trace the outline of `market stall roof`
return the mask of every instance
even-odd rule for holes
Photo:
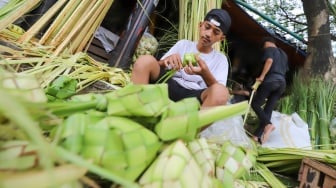
[[[285,51],[288,55],[289,61],[292,66],[297,67],[303,66],[306,56],[306,52],[294,44],[284,38],[269,31],[248,14],[235,0],[228,0],[224,3],[222,8],[228,11],[231,16],[232,20],[232,24],[229,32],[238,37],[242,40],[248,41],[256,44],[260,44],[262,38],[266,36],[270,36],[274,37],[277,41],[277,45]]]

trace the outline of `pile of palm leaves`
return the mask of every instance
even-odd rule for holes
[[[329,131],[334,128],[330,126],[332,121],[335,117],[336,111],[336,86],[334,82],[325,79],[321,77],[315,77],[308,79],[304,78],[298,74],[297,74],[294,79],[289,95],[281,99],[279,106],[279,111],[287,114],[291,114],[297,112],[303,120],[307,123],[309,127],[309,131],[311,138],[312,145],[316,148],[327,149],[334,149],[336,144],[335,139],[335,135],[334,131]]]
[[[325,134],[315,134],[314,142],[322,146],[318,153],[297,148],[287,148],[275,150],[258,147],[250,148],[235,146],[228,142],[218,144],[199,139],[197,134],[200,128],[220,119],[243,114],[247,108],[246,101],[233,106],[223,106],[199,112],[199,103],[196,99],[185,100],[178,103],[171,102],[167,96],[165,85],[145,86],[130,85],[128,75],[119,69],[108,67],[94,60],[82,51],[92,38],[94,30],[102,20],[106,11],[113,1],[59,1],[26,32],[12,24],[17,19],[37,5],[38,1],[29,0],[23,1],[16,0],[0,14],[1,65],[0,94],[0,187],[40,187],[63,186],[79,187],[85,185],[96,187],[101,186],[90,177],[93,175],[125,187],[220,187],[255,186],[290,187],[275,176],[274,172],[297,174],[299,162],[306,157],[312,157],[317,160],[335,165],[336,151],[327,149],[332,146]],[[308,103],[299,103],[288,113],[297,112],[313,127],[312,121],[322,127],[313,131],[321,133],[327,130],[327,125],[334,116],[334,99],[335,93],[334,86],[318,80],[314,80],[303,87],[299,83],[296,90],[306,89],[300,100]],[[220,7],[221,1],[180,1],[181,10],[189,10],[181,15],[181,27],[186,31],[186,35],[198,28],[197,24],[204,19],[196,15],[204,15],[209,9]],[[77,93],[98,80],[113,85],[115,90],[102,93],[89,93],[83,96]],[[41,38],[37,38],[36,34],[50,23],[51,18],[58,14]],[[288,103],[282,103],[282,107],[292,107],[297,98],[288,99]],[[191,15],[196,16],[194,25],[190,24]],[[321,101],[313,103],[312,96]],[[189,35],[184,37],[191,39]]]
[[[129,75],[119,68],[109,67],[105,64],[96,61],[83,51],[93,36],[96,29],[104,18],[105,13],[111,5],[113,1],[58,1],[27,31],[14,24],[18,17],[22,16],[30,11],[28,4],[37,5],[34,0],[16,1],[12,0],[4,7],[0,11],[2,14],[0,28],[0,38],[1,42],[0,46],[1,52],[0,57],[0,67],[11,72],[17,72],[23,75],[28,75],[37,78],[39,83],[44,88],[48,87],[54,80],[61,76],[65,76],[69,78],[77,81],[75,92],[78,92],[94,84],[98,81],[103,82],[112,88],[125,86],[130,82]],[[41,38],[37,38],[36,34],[40,31],[47,28]]]

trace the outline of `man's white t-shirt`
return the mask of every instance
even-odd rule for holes
[[[168,56],[174,54],[180,54],[182,60],[185,53],[200,53],[200,58],[205,61],[210,71],[218,82],[226,86],[228,73],[228,62],[226,56],[220,52],[213,50],[209,53],[205,54],[198,51],[196,46],[197,42],[186,40],[180,40],[160,59],[163,59]],[[187,89],[195,89],[195,90],[208,88],[201,76],[197,75],[188,75],[183,69],[176,72],[176,74],[171,78],[177,81],[181,86]]]

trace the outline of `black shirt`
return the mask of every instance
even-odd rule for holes
[[[264,64],[268,58],[274,59],[271,67],[269,71],[266,75],[263,82],[271,82],[280,80],[281,81],[285,81],[286,72],[288,71],[288,58],[286,54],[282,49],[274,47],[269,47],[264,49],[264,53],[263,58]]]

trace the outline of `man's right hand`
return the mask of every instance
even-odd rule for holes
[[[263,81],[261,81],[257,79],[255,83],[253,84],[252,88],[253,90],[257,90],[257,89],[261,83]]]
[[[167,57],[162,60],[159,61],[160,65],[160,66],[169,67],[167,68],[172,69],[179,70],[183,68],[182,61],[182,60],[179,54],[173,54]]]

